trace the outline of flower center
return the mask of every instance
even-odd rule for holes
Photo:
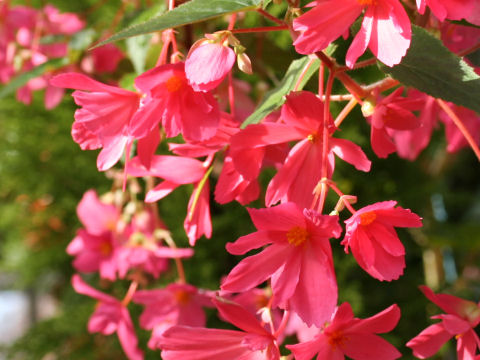
[[[298,226],[293,226],[287,233],[287,239],[289,243],[298,246],[304,243],[309,238],[309,234],[307,230],[303,228]]]
[[[357,1],[359,4],[364,6],[375,5],[377,4],[377,0],[357,0]]]
[[[111,254],[113,250],[111,243],[107,242],[102,242],[99,247],[99,250],[102,255],[107,256]]]
[[[363,213],[359,216],[360,218],[360,224],[364,226],[370,225],[370,224],[376,220],[377,216],[375,212],[373,211],[369,212]]]
[[[342,331],[338,330],[337,331],[333,331],[329,336],[328,338],[328,342],[332,348],[334,351],[337,346],[343,346],[348,339],[348,338],[344,336]]]
[[[183,290],[179,290],[175,292],[175,298],[177,302],[181,305],[185,305],[189,303],[191,298],[191,294],[188,292]]]
[[[175,75],[174,75],[168,79],[165,84],[168,91],[169,92],[171,93],[176,92],[181,88],[183,84],[183,80],[179,77]]]

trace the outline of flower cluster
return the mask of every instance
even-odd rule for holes
[[[155,67],[135,76],[130,90],[94,79],[96,72],[113,72],[123,54],[111,45],[98,48],[81,60],[80,72],[74,68],[32,79],[17,95],[28,103],[31,91],[46,87],[46,107],[56,106],[65,88],[76,90],[71,94],[77,106],[71,135],[83,150],[99,150],[97,169],[105,172],[123,159],[122,191],[115,188],[100,199],[93,189],[86,193],[76,209],[83,226],[67,248],[78,273],[98,273],[101,279],[132,281],[122,300],[94,289],[77,274],[71,279],[75,290],[100,302],[88,323],[88,330],[108,335],[116,332],[126,355],[131,359],[143,359],[128,307],[132,301],[145,307],[139,322],[141,327],[152,332],[148,347],[160,350],[163,359],[233,359],[279,360],[283,351],[291,351],[290,358],[324,360],[350,358],[358,360],[400,358],[398,349],[378,335],[393,330],[400,319],[400,308],[395,304],[366,320],[355,317],[350,303],[338,304],[339,292],[331,246],[343,246],[347,255],[350,251],[361,269],[379,281],[394,281],[404,274],[406,250],[396,228],[421,228],[422,217],[391,200],[376,202],[360,199],[363,206],[354,209],[357,197],[343,192],[336,180],[336,161],[343,161],[366,174],[373,165],[361,147],[341,132],[342,123],[358,103],[370,129],[371,151],[381,159],[394,154],[413,161],[428,144],[433,130],[440,121],[445,124],[448,152],[470,145],[479,155],[480,119],[473,111],[403,86],[391,78],[363,87],[347,74],[349,70],[379,61],[390,67],[400,63],[410,47],[412,35],[410,15],[399,0],[315,0],[302,11],[298,1],[289,0],[289,9],[284,21],[262,10],[257,11],[278,24],[275,30],[291,30],[295,51],[321,59],[319,93],[303,90],[303,78],[316,59],[310,59],[278,105],[258,121],[245,120],[251,103],[244,85],[233,78],[234,64],[247,75],[252,73],[252,64],[235,33],[246,29],[235,29],[236,14],[231,15],[229,28],[205,36],[188,49],[180,47],[173,29],[162,31],[162,48]],[[37,35],[72,35],[85,25],[75,14],[61,14],[49,5],[41,11],[5,5],[1,7],[4,30],[0,39],[0,79],[6,83],[16,72],[11,54],[23,54],[22,71],[44,63],[50,58],[67,56],[66,42],[43,45]],[[220,204],[236,201],[244,206],[259,198],[265,208],[247,210],[257,230],[226,243],[226,250],[232,255],[247,255],[228,273],[215,290],[200,289],[187,283],[181,260],[194,255],[194,247],[200,238],[216,236],[210,214],[210,185],[215,183],[214,200]],[[418,358],[430,357],[452,336],[458,337],[458,359],[474,359],[479,341],[473,329],[480,321],[478,305],[447,295],[436,295],[426,286],[421,291],[448,314],[436,316],[443,321],[428,328],[407,344]],[[470,48],[471,35],[479,37],[479,30],[441,22],[447,19],[468,21],[479,25],[478,1],[427,0],[415,2],[419,13],[431,17],[431,23],[451,50],[457,52]],[[184,231],[191,248],[179,249],[159,214],[157,203],[181,186],[190,184],[191,196],[185,207]],[[322,52],[339,37],[349,38],[351,27],[361,15],[363,20],[346,53],[344,67]],[[203,307],[216,308],[221,319],[236,326],[240,330],[208,329]],[[164,276],[173,261],[178,277],[164,288],[147,288],[149,281]],[[264,194],[258,179],[265,168],[274,168]],[[331,101],[350,101],[335,118],[331,109]],[[145,201],[137,199],[140,192],[138,178],[146,179]],[[350,94],[333,94],[334,82],[338,80]],[[286,336],[296,334],[299,343],[281,347]],[[356,62],[368,48],[375,56],[366,63]],[[328,209],[326,198],[329,194],[339,200],[334,208]]]

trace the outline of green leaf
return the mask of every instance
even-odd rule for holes
[[[18,89],[26,84],[30,80],[34,78],[38,77],[42,75],[46,72],[50,70],[54,70],[64,66],[69,63],[69,58],[57,58],[48,61],[36,67],[29,71],[22,73],[14,78],[5,86],[0,89],[0,99],[14,92]]]
[[[249,10],[257,7],[261,4],[262,0],[193,0],[175,8],[167,13],[160,15],[140,24],[134,25],[122,30],[95,46],[96,47],[118,40],[139,35],[150,33],[202,21],[231,13]]]
[[[480,113],[480,78],[469,65],[465,63],[462,59],[451,52],[436,38],[422,28],[413,25],[412,43],[401,63],[391,68],[383,64],[378,64],[380,69],[387,74],[398,80],[405,85],[413,87],[434,97],[443,99],[468,108]]]
[[[247,125],[259,123],[266,116],[285,103],[285,95],[292,91],[303,70],[310,60],[308,56],[295,60],[291,63],[284,77],[279,85],[274,89],[268,92],[261,103],[251,115],[242,123],[241,128],[245,128]],[[316,60],[310,67],[301,82],[299,89],[302,89],[310,78],[319,68],[320,61]]]

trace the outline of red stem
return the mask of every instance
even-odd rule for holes
[[[288,30],[288,26],[286,25],[281,25],[281,26],[261,27],[252,28],[240,29],[235,29],[230,32],[234,33],[247,33],[264,32],[279,31],[284,30]]]
[[[285,22],[280,19],[279,19],[272,15],[260,8],[261,9],[257,9],[257,13],[258,12],[265,17],[270,20],[280,25],[285,25]]]

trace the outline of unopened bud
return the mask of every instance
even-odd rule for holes
[[[252,68],[251,62],[248,56],[244,53],[241,53],[237,55],[237,64],[240,70],[245,73],[250,75],[253,73]]]
[[[362,113],[364,117],[368,117],[372,115],[373,115],[376,106],[376,102],[374,98],[367,98],[363,103],[361,109]]]

